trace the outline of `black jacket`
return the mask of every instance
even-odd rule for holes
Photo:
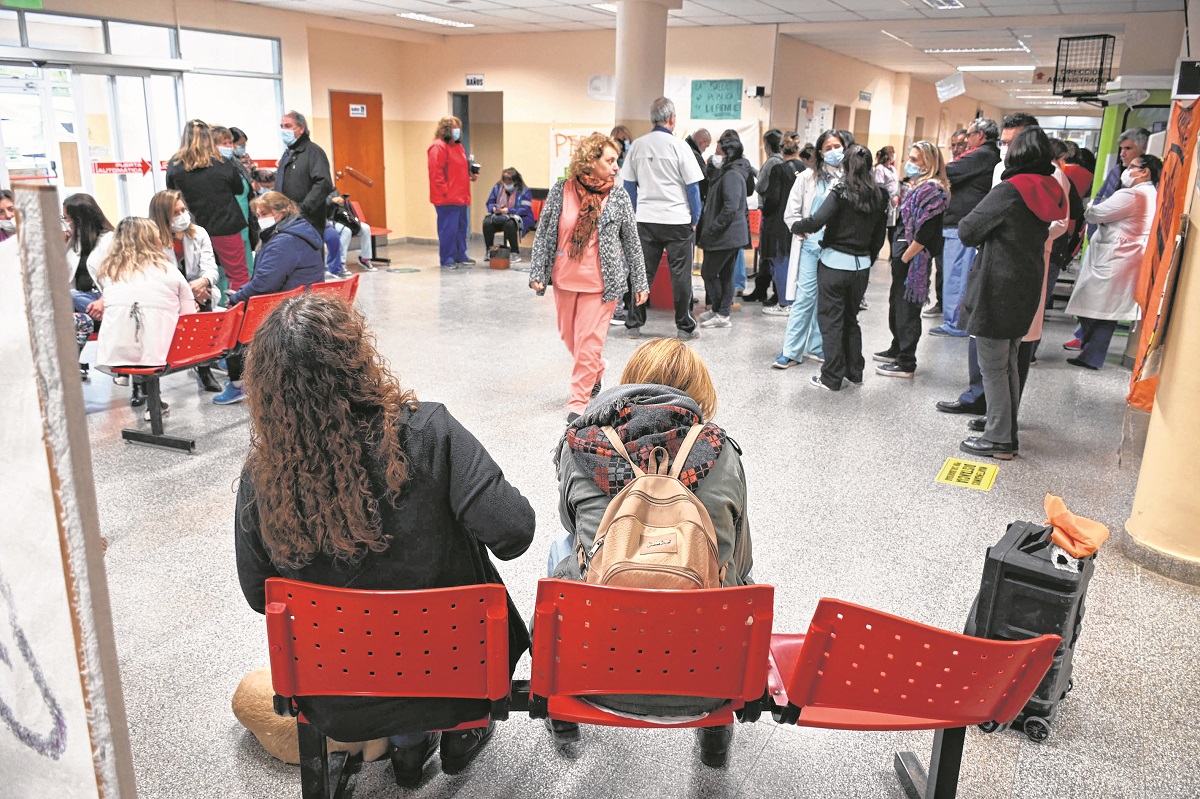
[[[529,503],[506,479],[483,445],[440,404],[424,402],[404,422],[401,438],[411,477],[398,496],[389,496],[384,489],[385,479],[377,462],[363,463],[378,502],[384,530],[393,537],[386,552],[368,553],[355,565],[321,556],[298,570],[274,566],[262,541],[248,462],[238,491],[235,525],[237,567],[242,590],[250,606],[261,614],[265,609],[264,580],[275,575],[338,587],[404,590],[503,582],[487,552],[507,561],[525,553],[534,538],[535,514]],[[297,701],[306,716],[327,735],[341,741],[368,740],[394,733],[448,728],[487,713],[488,700],[425,698],[404,699],[343,697],[308,697]],[[519,612],[509,599],[510,673],[531,642]]]
[[[223,236],[237,234],[248,226],[248,221],[237,201],[237,197],[248,188],[238,167],[231,160],[215,161],[209,166],[189,171],[178,161],[172,160],[168,166],[166,177],[166,188],[181,192],[195,223],[213,236]]]
[[[1045,277],[1044,250],[1050,224],[1034,215],[1012,183],[1001,182],[958,225],[959,238],[965,246],[978,247],[978,253],[969,273],[963,301],[963,312],[967,331],[972,335],[995,339],[1019,339],[1026,335],[1040,307],[1042,287]]]
[[[972,211],[988,193],[992,187],[994,168],[1001,161],[998,145],[993,141],[987,141],[982,145],[946,165],[946,172],[951,186],[951,195],[949,206],[944,215],[944,226],[949,227],[956,227],[960,220]]]
[[[762,223],[760,235],[760,249],[763,257],[772,258],[787,256],[790,252],[792,236],[784,220],[788,199],[798,174],[803,170],[803,163],[797,159],[789,159],[775,165],[770,174],[770,178],[762,197]]]
[[[845,184],[837,184],[815,214],[794,223],[790,231],[797,235],[812,233],[825,228],[820,245],[844,253],[867,258],[863,268],[868,268],[876,260],[886,238],[887,205],[888,199],[886,190],[877,186],[870,210],[866,213],[854,207],[845,199]]]
[[[324,231],[326,220],[326,198],[334,189],[328,158],[322,148],[310,140],[308,130],[287,148],[280,161],[276,175],[274,188],[297,203],[303,216],[320,232]]]
[[[705,250],[733,250],[745,248],[750,242],[748,209],[746,188],[750,165],[745,159],[738,159],[719,169],[710,185],[710,194],[704,206],[699,227],[700,231],[698,246]]]
[[[685,137],[685,142],[690,146],[701,172],[704,176],[699,183],[699,191],[702,204],[706,199],[709,186],[709,180],[707,174],[708,170],[702,152],[692,136]]]

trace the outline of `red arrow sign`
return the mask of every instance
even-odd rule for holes
[[[146,175],[152,168],[149,162],[144,159],[138,161],[92,162],[92,171],[96,174],[109,174],[113,175],[124,174],[137,174]]]

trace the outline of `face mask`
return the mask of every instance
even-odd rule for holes
[[[276,224],[274,217],[269,216],[267,217],[258,217],[260,229],[265,231]]]
[[[296,139],[295,131],[290,129],[281,129],[281,138],[285,146],[290,146],[295,143]]]
[[[62,219],[61,222],[64,233],[71,233],[72,231],[71,225],[69,219]]]
[[[1122,187],[1129,188],[1133,186],[1133,178],[1130,168],[1127,168],[1121,173],[1120,180]]]
[[[836,167],[841,165],[844,159],[844,148],[838,147],[823,153],[823,157],[824,163],[830,166]]]
[[[223,158],[228,159],[232,158],[234,154],[234,147],[220,146],[218,150],[220,154]]]
[[[999,151],[1002,162],[1007,163],[1007,156],[1009,148],[1008,144],[999,144]]]
[[[910,161],[905,164],[905,173],[907,177],[914,178],[920,175],[923,171],[921,167]]]
[[[712,163],[714,167],[721,167],[724,161],[724,156],[719,154],[715,154],[712,158]]]
[[[238,146],[233,148],[234,152],[238,157],[242,157],[246,154],[246,150],[245,146]]]
[[[171,230],[177,233],[181,233],[185,231],[191,226],[192,220],[190,212],[185,211],[172,219],[171,224]]]
[[[15,219],[0,219],[0,231],[10,234],[15,232],[16,226]]]
[[[459,128],[455,128],[450,131],[453,141],[459,141],[461,136],[461,131]]]
[[[515,184],[511,183],[502,183],[503,188],[507,192],[511,192],[515,188]]]

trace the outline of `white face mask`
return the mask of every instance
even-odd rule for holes
[[[15,218],[13,219],[0,219],[0,231],[10,234],[15,232],[16,227]]]
[[[712,163],[714,167],[721,167],[724,161],[724,156],[720,154],[716,154],[712,156]]]
[[[258,217],[259,226],[261,230],[266,230],[275,225],[276,221],[273,216],[268,216],[264,217]]]
[[[1120,180],[1122,187],[1127,188],[1131,188],[1133,185],[1133,177],[1129,168],[1127,168],[1121,173]]]
[[[1009,146],[1003,143],[999,145],[999,150],[1002,163],[1006,163]]]
[[[192,219],[189,211],[185,211],[174,217],[171,222],[171,230],[177,233],[181,233],[187,230],[192,225]]]

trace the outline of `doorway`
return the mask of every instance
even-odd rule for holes
[[[499,179],[504,167],[503,92],[451,93],[451,113],[462,121],[462,141],[467,153],[482,167],[478,180],[472,185],[471,234],[480,234],[475,223],[486,215],[486,201],[492,187]]]
[[[361,205],[365,222],[376,228],[386,227],[387,205],[383,133],[382,94],[330,91],[330,99],[334,181],[339,192],[347,194]]]
[[[871,120],[871,110],[863,108],[856,108],[854,112],[852,132],[857,143],[870,148],[869,139],[869,135]]]
[[[835,105],[833,113],[833,129],[840,130],[846,130],[850,129],[851,123],[851,113],[852,109],[848,106],[839,105]]]

